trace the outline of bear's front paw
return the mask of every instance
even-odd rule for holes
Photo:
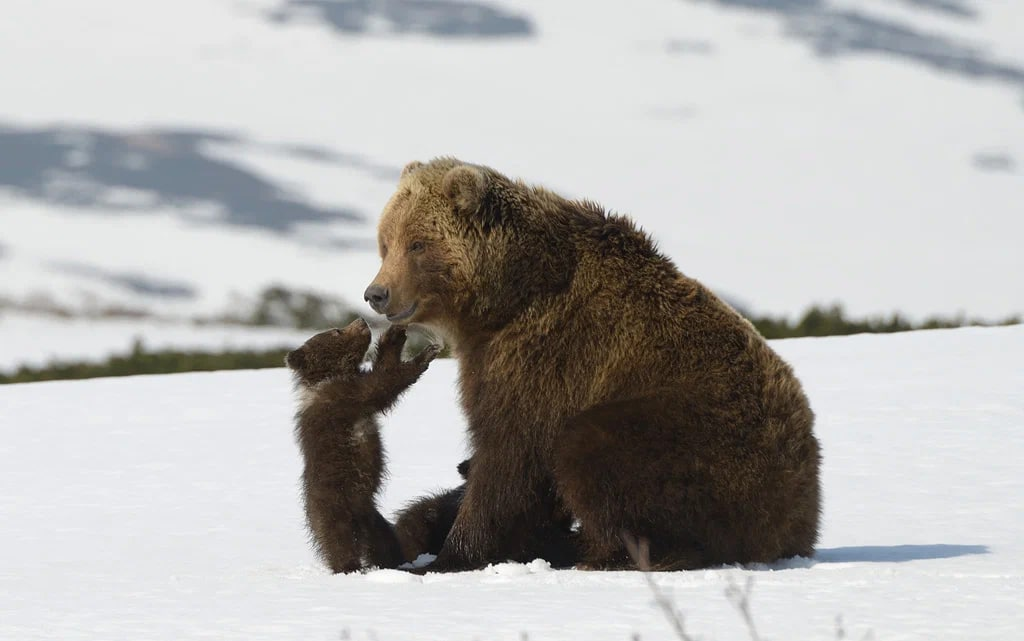
[[[441,552],[433,562],[423,568],[426,573],[445,573],[460,572],[480,569],[486,567],[487,563],[475,563],[465,558],[458,555],[449,554],[443,548]]]

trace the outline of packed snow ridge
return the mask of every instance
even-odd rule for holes
[[[289,374],[283,369],[0,386],[4,439],[0,447],[0,543],[5,551],[0,580],[0,638],[23,639],[294,639],[515,639],[667,639],[673,635],[639,573],[551,570],[546,563],[504,564],[463,574],[416,576],[393,570],[333,576],[314,560],[304,531],[298,484],[301,463],[292,433],[294,402]],[[824,453],[823,478],[825,501],[822,538],[816,557],[760,566],[659,574],[653,578],[680,610],[690,633],[701,638],[748,639],[747,630],[723,591],[752,577],[751,612],[764,639],[834,639],[838,616],[849,638],[959,640],[1015,638],[1024,626],[1024,479],[1019,470],[1024,454],[1024,326],[778,341],[772,344],[795,368],[812,400]],[[382,505],[387,514],[422,492],[457,485],[456,465],[464,455],[464,426],[456,400],[456,362],[438,360],[383,423],[391,473]]]

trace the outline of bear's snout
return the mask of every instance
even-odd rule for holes
[[[377,284],[372,284],[364,291],[364,300],[368,302],[373,310],[382,314],[384,313],[389,301],[389,292],[387,288]]]

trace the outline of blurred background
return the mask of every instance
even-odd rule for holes
[[[0,20],[0,382],[195,369],[279,366],[283,350],[318,330],[370,312],[360,296],[376,271],[375,222],[405,162],[456,155],[634,217],[684,271],[726,297],[770,338],[1020,321],[1024,295],[1024,4],[995,0],[647,0],[632,3],[571,0],[88,0],[6,0]]]

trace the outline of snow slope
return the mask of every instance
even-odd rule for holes
[[[8,313],[0,315],[0,372],[12,371],[23,365],[39,367],[55,361],[101,361],[115,353],[124,354],[130,352],[137,339],[149,350],[173,349],[184,350],[269,349],[298,346],[315,332],[308,330],[294,330],[264,327],[248,327],[233,325],[192,325],[184,323],[134,319],[62,319],[29,314]]]
[[[0,386],[0,550],[0,639],[35,639],[521,639],[629,640],[635,632],[646,640],[674,638],[639,574],[551,571],[542,564],[504,565],[466,574],[417,577],[394,571],[332,577],[313,561],[303,533],[297,486],[300,464],[290,430],[292,403],[289,377],[283,369]],[[813,401],[824,451],[825,517],[818,556],[761,567],[673,573],[656,576],[686,617],[687,630],[703,639],[748,639],[743,623],[722,593],[730,581],[754,580],[752,612],[763,639],[835,639],[835,616],[841,615],[848,638],[955,640],[1014,640],[1024,629],[1024,393],[1024,327],[1011,327],[784,341],[773,344],[794,365]],[[383,503],[389,512],[421,492],[457,483],[455,468],[463,453],[463,424],[456,406],[453,361],[438,361],[384,423],[392,474]]]
[[[521,0],[334,2],[327,0],[180,0],[172,2],[8,0],[0,27],[0,299],[50,299],[61,305],[129,304],[175,314],[221,312],[234,294],[251,295],[270,282],[317,288],[358,304],[378,262],[372,252],[374,222],[404,162],[452,153],[634,215],[686,272],[757,311],[794,314],[812,302],[842,301],[857,315],[898,310],[914,315],[965,313],[992,318],[1024,311],[1021,203],[1024,196],[1024,4],[975,0],[660,0],[643,3]]]

